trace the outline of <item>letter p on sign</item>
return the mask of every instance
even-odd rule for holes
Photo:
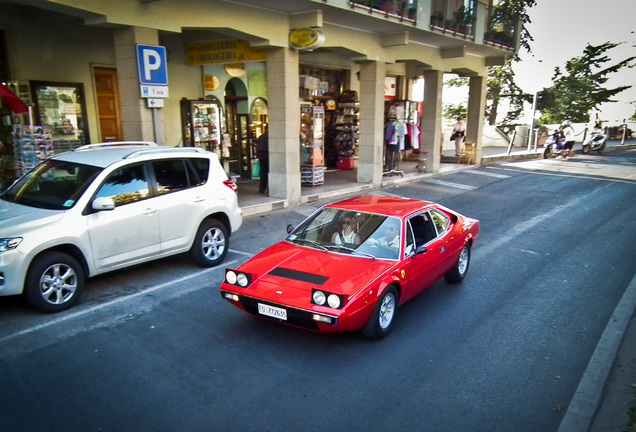
[[[139,76],[140,84],[145,85],[167,85],[168,83],[167,75],[166,52],[165,47],[161,46],[142,45],[138,43],[137,48],[137,55]]]

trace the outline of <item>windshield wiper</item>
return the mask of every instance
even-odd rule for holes
[[[355,254],[365,256],[371,258],[375,260],[377,258],[373,255],[368,253],[358,251],[358,250],[342,245],[329,245],[328,248],[331,249],[343,250],[348,252],[352,254]]]
[[[297,242],[305,244],[309,244],[326,252],[329,252],[328,248],[321,244],[312,240],[297,238],[293,238],[295,239],[290,239],[290,241],[295,242]]]

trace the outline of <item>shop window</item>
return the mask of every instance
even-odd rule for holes
[[[62,151],[71,150],[85,144],[89,143],[85,100],[84,96],[83,83],[55,83],[35,81],[30,82],[32,98],[36,106],[35,113],[35,121],[37,125],[41,126],[45,133],[50,134],[54,151]]]
[[[10,78],[8,62],[7,46],[6,41],[6,31],[1,29],[0,30],[0,82],[6,83]]]

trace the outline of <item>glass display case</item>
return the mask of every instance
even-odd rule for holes
[[[200,147],[215,152],[222,158],[221,148],[223,128],[223,114],[220,102],[213,100],[192,100],[182,99],[181,102],[183,141],[183,147]]]
[[[320,185],[324,183],[324,173],[325,169],[324,162],[324,107],[320,106],[314,106],[309,103],[301,103],[301,128],[300,133],[301,155],[301,184],[306,185]]]

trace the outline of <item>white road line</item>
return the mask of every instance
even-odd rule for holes
[[[503,174],[499,174],[495,173],[487,172],[476,170],[466,170],[462,172],[469,174],[473,174],[491,177],[495,178],[506,179],[511,177],[511,176]]]
[[[128,302],[132,299],[138,298],[162,289],[169,287],[173,287],[180,283],[220,269],[226,267],[230,267],[243,261],[242,259],[236,259],[221,263],[222,266],[213,267],[190,273],[186,276],[176,279],[172,279],[167,282],[149,287],[128,295],[116,298],[110,301],[98,304],[81,310],[68,312],[63,316],[57,317],[43,323],[0,338],[0,345],[19,338],[51,327],[62,323],[93,314],[98,311],[123,303]],[[179,295],[201,289],[201,287],[192,287],[179,292]],[[247,253],[231,250],[234,252],[243,255],[253,256]]]
[[[469,190],[467,191],[473,190],[478,188],[475,186],[466,185],[458,183],[450,182],[441,180],[433,179],[429,179],[424,181],[427,183],[430,183],[439,185],[456,189]]]

